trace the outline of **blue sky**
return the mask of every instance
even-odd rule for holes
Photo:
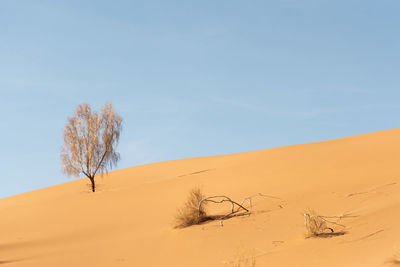
[[[47,1],[1,0],[0,5],[0,146],[1,177],[0,198],[70,180],[61,173],[60,156],[63,127],[77,105],[86,101],[97,109],[110,100],[124,120],[124,128],[118,149],[122,158],[117,169],[148,163],[173,159],[233,153],[330,139],[398,127],[400,111],[400,29],[400,1],[308,0],[245,1],[241,0],[197,1],[135,1],[129,0],[101,1]]]

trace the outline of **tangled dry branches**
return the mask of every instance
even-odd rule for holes
[[[328,219],[331,218],[331,219],[335,218],[339,220],[346,217],[354,217],[345,215],[341,216],[324,216],[320,215],[313,210],[309,210],[308,212],[304,213],[304,221],[307,232],[305,237],[326,237],[346,234],[343,231],[335,232],[334,228],[329,226],[332,225],[338,226],[343,229],[346,227],[343,225]]]

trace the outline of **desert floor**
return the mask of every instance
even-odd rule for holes
[[[0,200],[0,266],[69,266],[194,266],[232,266],[240,260],[256,261],[256,266],[393,266],[400,265],[400,128],[385,131],[321,142],[283,147],[230,155],[184,159],[140,166],[114,171],[102,177],[97,177],[99,191],[91,194],[87,179],[81,179]],[[251,211],[250,215],[238,216],[222,221],[216,220],[182,229],[173,229],[174,216],[177,210],[184,203],[191,188],[201,186],[206,196],[224,194],[241,203],[246,197],[252,198],[244,203]],[[331,216],[332,226],[337,234],[324,237],[305,238],[304,212],[311,208],[325,216]],[[229,214],[230,205],[208,204],[209,211],[214,214]]]

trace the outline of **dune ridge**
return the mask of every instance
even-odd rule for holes
[[[103,177],[98,177],[98,193],[90,192],[86,179],[75,180],[63,184],[25,193],[0,200],[0,265],[11,266],[233,266],[239,252],[243,251],[260,266],[399,266],[400,237],[400,128],[327,141],[227,155],[176,160],[145,165],[113,171]],[[227,195],[239,201],[252,195],[251,215],[231,218],[223,222],[213,221],[182,229],[174,229],[172,225],[175,213],[182,204],[191,188],[201,186],[206,195]],[[303,213],[311,207],[322,215],[333,217],[345,226],[343,235],[324,238],[305,238]],[[211,213],[220,214],[229,211],[230,205],[210,205]]]

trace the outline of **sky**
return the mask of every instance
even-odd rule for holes
[[[396,0],[335,0],[248,0],[179,1],[89,0],[83,1],[1,0],[0,5],[0,160],[1,171],[0,198],[70,181],[61,171],[60,152],[63,143],[62,134],[68,117],[72,116],[77,105],[86,101],[96,109],[111,101],[115,109],[125,120],[118,148],[121,156],[117,169],[155,162],[193,157],[228,154],[331,139],[399,127],[400,104],[400,2]]]

